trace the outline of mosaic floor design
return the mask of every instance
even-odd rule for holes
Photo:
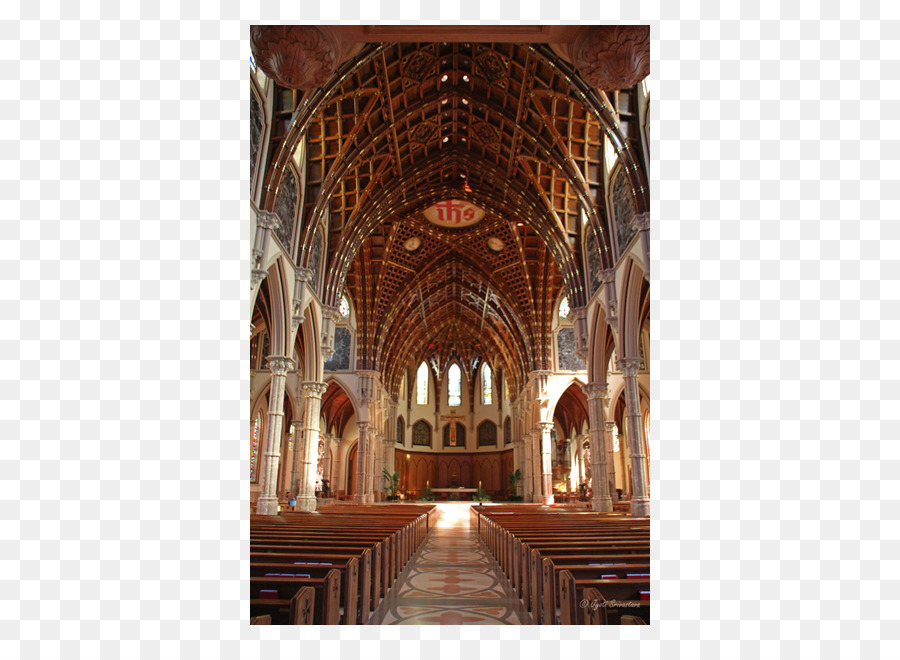
[[[367,623],[375,625],[394,625],[398,624],[421,625],[520,625],[533,623],[508,581],[481,541],[476,529],[471,527],[469,503],[438,503],[438,518],[425,540]]]

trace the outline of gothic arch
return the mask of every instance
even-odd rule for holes
[[[641,321],[640,314],[642,310],[643,292],[646,286],[648,291],[649,286],[643,275],[643,270],[634,258],[628,257],[625,267],[620,301],[619,332],[619,359],[641,357],[640,337],[641,329]]]

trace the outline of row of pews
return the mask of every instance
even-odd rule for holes
[[[314,624],[318,625],[365,624],[418,546],[424,539],[436,510],[433,505],[347,505],[335,504],[315,513],[282,513],[277,516],[250,515],[250,608],[251,624]]]
[[[614,513],[599,513],[560,507],[493,506],[471,507],[481,536],[537,624],[648,624],[650,620],[650,542],[649,519]]]

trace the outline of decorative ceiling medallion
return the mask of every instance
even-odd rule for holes
[[[500,132],[493,126],[485,121],[472,125],[472,131],[477,138],[486,145],[499,142],[500,140]]]
[[[415,143],[424,144],[428,143],[434,135],[437,130],[437,124],[429,121],[425,121],[415,126],[410,133],[410,140]]]
[[[507,68],[504,61],[493,51],[487,51],[475,58],[479,68],[485,77],[489,82],[493,82],[505,76]]]
[[[488,248],[494,252],[500,253],[504,249],[505,245],[503,241],[496,237],[492,236],[487,238],[487,244]]]
[[[424,213],[426,220],[439,227],[452,228],[459,228],[471,226],[481,221],[485,215],[485,211],[466,201],[460,200],[447,200],[429,207]]]
[[[405,241],[404,247],[407,251],[412,252],[416,250],[420,247],[421,243],[421,239],[417,236],[413,236]]]
[[[434,63],[436,58],[428,53],[421,51],[416,51],[405,61],[404,75],[417,81],[421,82],[425,75],[429,73]]]

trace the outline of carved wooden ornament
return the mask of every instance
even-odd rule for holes
[[[330,31],[314,26],[279,26],[259,25],[251,27],[251,47],[255,60],[264,73],[280,85],[288,88],[304,90],[322,86],[334,72],[341,56],[341,43]]]
[[[650,72],[650,26],[617,25],[619,26],[592,26],[584,29],[576,38],[572,49],[576,66],[584,79],[590,84],[605,91],[625,89],[633,86],[648,76]]]

